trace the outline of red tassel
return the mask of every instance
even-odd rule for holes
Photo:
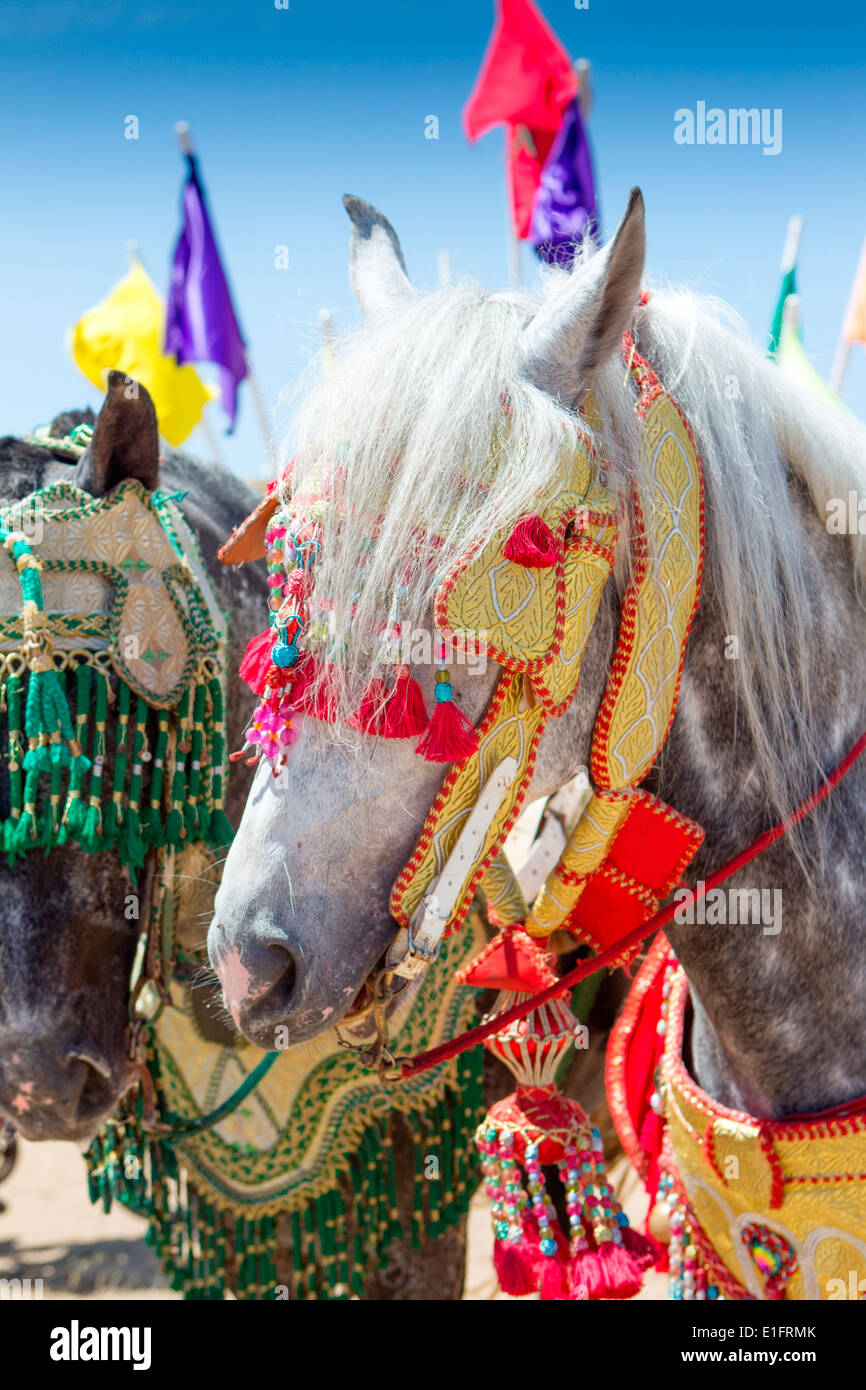
[[[479,744],[475,728],[452,700],[437,702],[429,723],[414,750],[428,761],[444,763],[462,761],[478,750]]]
[[[652,1267],[656,1261],[660,1243],[629,1226],[622,1229],[623,1246],[632,1258],[641,1272]]]
[[[318,664],[312,653],[302,652],[293,666],[285,669],[284,689],[296,707],[303,708],[303,702],[311,684],[316,677],[318,669]]]
[[[271,656],[274,636],[270,627],[263,632],[251,639],[246,648],[244,655],[237,672],[257,696],[261,696],[264,692],[272,662]]]
[[[362,700],[357,713],[350,721],[353,726],[371,735],[388,738],[406,738],[422,733],[430,723],[420,686],[410,675],[407,667],[401,667],[393,687],[389,692],[381,680],[372,680]]]
[[[513,1296],[523,1296],[536,1292],[536,1285],[532,1261],[526,1258],[522,1245],[509,1241],[495,1240],[494,1245],[494,1264],[500,1288],[506,1293]]]
[[[539,1291],[539,1296],[542,1301],[564,1301],[570,1298],[570,1289],[565,1268],[559,1256],[542,1257],[541,1267],[536,1271],[540,1276],[538,1287]]]
[[[652,1160],[657,1160],[661,1152],[665,1129],[665,1123],[664,1116],[650,1108],[646,1112],[640,1130],[639,1142],[642,1152]]]
[[[560,555],[560,550],[555,536],[542,517],[530,514],[522,518],[515,526],[504,548],[505,559],[529,568],[547,568],[556,564]]]
[[[385,708],[386,719],[383,736],[393,738],[401,738],[414,736],[423,732],[429,721],[422,691],[417,681],[412,678],[407,667],[401,667]]]
[[[357,712],[350,717],[349,722],[350,726],[370,735],[378,735],[385,703],[388,698],[387,688],[382,680],[377,678],[371,681],[363,695]]]
[[[570,1266],[570,1295],[573,1300],[588,1300],[595,1301],[604,1297],[606,1292],[606,1283],[603,1270],[598,1253],[591,1249],[577,1254],[572,1258]]]
[[[605,1297],[609,1299],[628,1299],[634,1297],[642,1288],[642,1276],[640,1268],[625,1248],[609,1240],[600,1247],[599,1256],[602,1266],[606,1289]]]
[[[297,697],[293,691],[293,700],[301,711],[325,722],[332,723],[336,721],[337,713],[337,703],[332,670],[329,666],[321,669],[314,659],[301,673],[301,690]]]

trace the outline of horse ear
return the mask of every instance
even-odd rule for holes
[[[541,389],[569,406],[589,387],[596,372],[617,349],[634,315],[645,262],[645,212],[642,192],[636,187],[631,193],[627,209],[613,240],[586,263],[576,267],[563,290],[542,308],[524,332],[522,346],[522,373]]]
[[[388,220],[376,209],[364,201],[351,195],[344,195],[343,202],[352,224],[350,243],[350,282],[365,315],[369,319],[411,303],[416,297],[407,275],[402,250],[397,235]]]
[[[119,371],[111,371],[108,376],[107,395],[95,424],[92,438],[78,465],[77,484],[96,496],[102,496],[127,478],[138,479],[147,490],[155,490],[159,477],[159,447],[156,413],[150,396],[141,384]]]

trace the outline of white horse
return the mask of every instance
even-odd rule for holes
[[[689,420],[702,455],[707,489],[707,559],[701,604],[687,649],[676,723],[650,782],[653,793],[706,828],[706,841],[686,877],[694,885],[813,790],[866,726],[866,615],[858,597],[859,535],[853,548],[826,525],[834,503],[866,485],[865,431],[801,392],[751,346],[728,312],[683,290],[640,296],[645,250],[644,205],[636,190],[615,237],[601,253],[581,255],[572,271],[546,274],[540,293],[486,291],[471,283],[417,296],[408,281],[397,237],[383,216],[357,199],[345,200],[352,223],[351,276],[367,325],[340,347],[335,368],[307,391],[294,428],[295,493],[318,493],[328,467],[343,489],[339,526],[327,525],[316,585],[332,604],[327,653],[339,668],[344,712],[387,656],[375,642],[383,624],[430,631],[432,595],[453,560],[563,487],[561,438],[578,443],[589,429],[579,410],[590,386],[600,418],[594,441],[608,482],[625,501],[634,482],[651,508],[652,490],[642,471],[633,388],[618,351],[626,329]],[[388,908],[390,888],[412,849],[442,775],[404,740],[381,740],[306,718],[283,775],[260,769],[227,862],[209,938],[210,955],[239,1028],[256,1044],[272,1048],[278,1027],[290,1043],[301,1043],[345,1018],[396,930]],[[784,891],[782,930],[750,926],[671,926],[669,936],[692,984],[694,1008],[690,1055],[695,1077],[715,1099],[765,1117],[820,1109],[866,1093],[866,949],[860,923],[866,879],[866,767],[859,765],[813,817],[730,881],[733,887]],[[566,714],[546,727],[528,796],[551,794],[589,761],[589,738],[612,656],[631,556],[628,525],[621,530],[615,584],[607,585],[583,661],[580,692]],[[456,700],[474,723],[485,709],[498,672],[458,665],[451,676]],[[434,671],[415,669],[430,704]],[[442,538],[434,551],[417,540],[430,532]]]

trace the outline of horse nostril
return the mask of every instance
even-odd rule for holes
[[[73,1117],[76,1123],[85,1123],[101,1116],[115,1104],[116,1091],[110,1066],[100,1055],[91,1053],[68,1053],[67,1057],[70,1064],[70,1070],[80,1071],[80,1084],[71,1106]]]
[[[288,947],[281,941],[272,941],[267,943],[250,976],[245,998],[240,1001],[237,1020],[242,1032],[266,1050],[275,1046],[274,1033],[290,1011],[297,983],[297,969],[295,959]]]
[[[273,968],[269,973],[270,985],[257,1002],[266,1003],[269,1013],[278,1010],[285,1013],[295,988],[297,974],[295,960],[290,950],[281,942],[271,942],[267,950]]]

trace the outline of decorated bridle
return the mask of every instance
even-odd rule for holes
[[[483,877],[495,862],[520,811],[532,774],[540,737],[549,719],[562,716],[577,692],[581,661],[612,566],[618,525],[617,502],[589,442],[574,455],[570,487],[537,512],[456,562],[436,594],[434,613],[439,642],[457,649],[469,633],[483,633],[487,654],[503,668],[486,711],[475,730],[456,708],[444,660],[436,678],[434,714],[428,722],[421,691],[405,666],[398,669],[391,689],[369,689],[351,722],[363,731],[386,737],[420,735],[417,751],[429,759],[452,762],[410,857],[391,891],[391,909],[399,931],[372,981],[374,1001],[384,1003],[435,960],[443,936],[459,929]],[[688,632],[699,599],[704,547],[703,480],[699,455],[686,419],[627,336],[622,350],[635,383],[653,505],[648,520],[635,492],[631,518],[635,568],[624,600],[616,651],[592,737],[592,797],[526,916],[525,929],[537,939],[563,928],[596,952],[654,913],[702,841],[701,828],[639,787],[658,756],[674,717]],[[333,719],[335,706],[310,640],[316,556],[326,539],[325,508],[301,511],[290,500],[282,507],[275,488],[220,553],[227,564],[267,552],[272,616],[270,629],[250,645],[241,672],[261,698],[248,730],[246,752],[279,768],[295,735],[294,712]],[[388,1049],[381,1038],[376,1060],[388,1063]]]
[[[341,1033],[385,1079],[397,1080],[460,1050],[461,1039],[419,1059],[395,1062],[388,1044],[388,1005],[436,960],[443,937],[460,929],[478,888],[496,900],[500,935],[457,977],[463,984],[500,991],[483,1028],[485,1044],[517,1075],[516,1094],[494,1105],[475,1135],[492,1203],[497,1273],[504,1291],[521,1295],[537,1289],[544,1299],[631,1297],[653,1255],[648,1240],[630,1229],[605,1174],[601,1139],[578,1104],[557,1092],[556,1078],[563,1055],[576,1039],[576,1020],[561,996],[551,954],[539,942],[563,928],[610,965],[624,965],[704,837],[700,827],[639,786],[658,757],[674,719],[687,638],[699,599],[704,555],[704,489],[701,462],[688,423],[627,334],[622,351],[637,389],[635,409],[641,422],[648,517],[635,488],[630,518],[634,564],[624,599],[615,654],[593,731],[591,749],[592,794],[529,908],[502,851],[531,782],[539,741],[549,719],[563,716],[577,692],[581,662],[613,564],[619,521],[617,502],[588,439],[573,455],[568,488],[452,565],[435,597],[434,620],[439,642],[434,714],[428,719],[421,690],[405,666],[397,669],[390,690],[376,678],[349,721],[357,730],[384,737],[419,736],[416,752],[450,765],[408,861],[393,886],[390,902],[398,933],[367,984],[374,1043],[354,1017],[341,1023]],[[282,503],[276,486],[220,552],[226,564],[268,555],[271,627],[251,643],[240,671],[260,698],[239,755],[281,769],[296,735],[295,712],[333,720],[339,704],[315,647],[315,560],[327,540],[328,502],[318,502],[318,515],[292,495]],[[472,634],[482,634],[486,652],[502,669],[485,713],[475,729],[455,706],[443,651],[465,645]],[[554,1164],[565,1188],[569,1235],[561,1232],[543,1175]],[[590,397],[583,410],[591,425],[596,413]]]
[[[89,854],[115,850],[136,891],[136,919],[140,925],[128,1000],[130,1057],[156,1124],[156,1102],[148,1071],[149,1031],[167,1000],[178,953],[172,911],[174,880],[188,848],[226,846],[234,835],[223,808],[226,756],[224,697],[227,671],[226,624],[197,543],[173,495],[152,492],[129,478],[100,498],[66,482],[51,483],[2,511],[0,531],[0,702],[6,714],[6,767],[9,813],[2,827],[2,850],[12,866],[28,852],[75,845]],[[66,459],[79,459],[90,439],[92,427],[80,426],[69,436],[38,435],[27,441]]]

